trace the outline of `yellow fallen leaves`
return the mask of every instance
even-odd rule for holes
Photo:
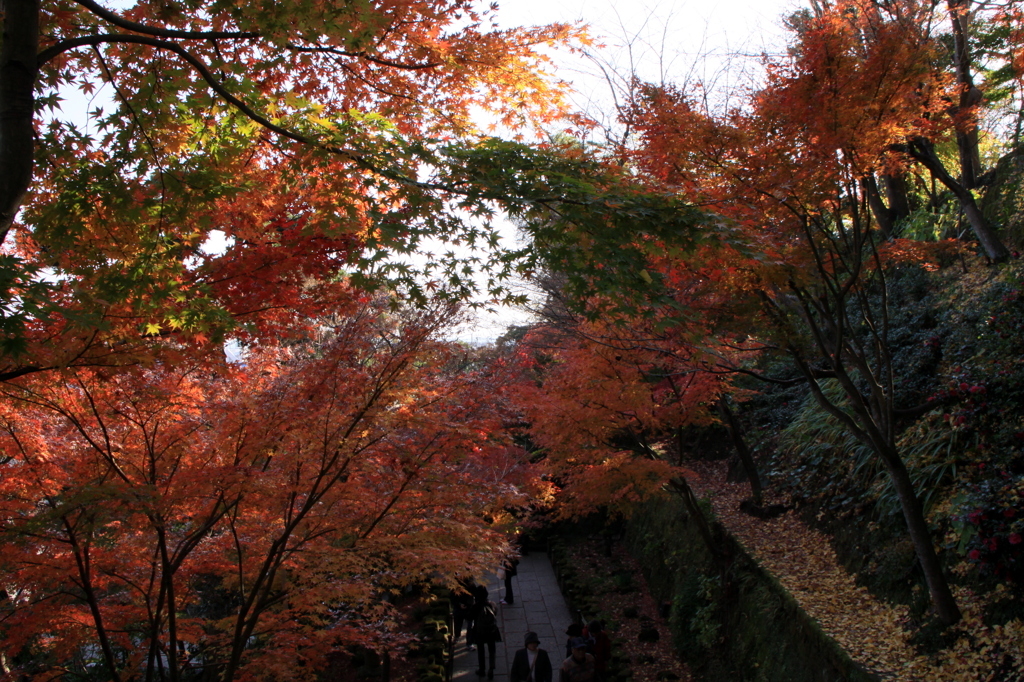
[[[876,599],[864,588],[856,585],[853,577],[839,564],[827,536],[808,527],[792,512],[771,520],[756,519],[739,511],[739,502],[750,494],[746,485],[726,483],[723,467],[711,467],[693,487],[698,496],[710,496],[716,516],[762,566],[773,574],[808,614],[817,620],[823,630],[843,647],[855,661],[885,679],[913,682],[998,682],[1024,678],[1024,623],[1016,619],[1003,626],[987,627],[980,618],[986,603],[967,589],[954,590],[965,619],[952,630],[959,636],[954,644],[933,657],[920,655],[909,643],[910,633],[904,627],[909,621],[907,607],[890,605]],[[997,591],[989,600],[1001,597]]]

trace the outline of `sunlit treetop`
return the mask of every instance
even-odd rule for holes
[[[359,269],[367,282],[389,276],[412,281],[407,265],[381,265],[390,250],[412,252],[423,235],[481,245],[490,232],[450,209],[464,191],[426,182],[431,146],[471,140],[481,125],[499,126],[511,135],[524,135],[565,112],[560,83],[546,69],[541,46],[577,44],[586,38],[581,29],[563,24],[500,30],[493,23],[495,9],[467,1],[238,3],[206,2],[146,3],[114,8],[84,2],[15,3],[4,14],[5,45],[0,60],[4,114],[0,128],[0,227],[7,256],[3,263],[5,352],[27,357],[45,327],[52,341],[55,324],[123,334],[220,333],[240,322],[238,312],[280,311],[299,300],[310,303],[309,286]],[[75,123],[60,109],[73,89],[93,98],[87,127]],[[470,290],[468,274],[449,263],[440,286],[460,297]]]

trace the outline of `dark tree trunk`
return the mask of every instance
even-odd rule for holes
[[[884,455],[883,459],[895,488],[915,551],[922,568],[931,599],[940,620],[947,625],[951,625],[961,620],[961,614],[943,573],[941,563],[935,551],[931,532],[928,526],[921,503],[907,469],[896,451],[892,450]]]
[[[888,202],[890,213],[894,221],[898,221],[910,216],[911,211],[911,207],[905,174],[901,174],[896,175],[890,174],[885,174],[881,176],[884,192]]]
[[[0,0],[0,11],[2,15],[2,46],[0,50],[0,244],[5,239],[31,183],[34,155],[34,89],[37,71],[40,2],[36,0]]]
[[[953,112],[954,116],[970,109],[981,101],[983,93],[974,85],[971,70],[971,60],[968,42],[968,14],[973,0],[947,0],[947,7],[950,15],[954,45],[954,65],[957,81],[960,86],[960,95],[958,105]],[[968,189],[976,188],[981,174],[978,130],[975,123],[958,122],[956,134],[961,168],[961,182]]]
[[[990,223],[986,220],[969,189],[954,179],[945,168],[935,152],[931,142],[923,138],[919,138],[912,141],[907,148],[911,156],[927,168],[933,176],[956,196],[967,218],[987,257],[993,262],[1003,262],[1009,258],[1010,252],[1001,241]]]
[[[726,396],[721,396],[717,404],[719,413],[728,428],[731,438],[750,481],[752,498],[755,504],[760,505],[762,498],[762,488],[755,463],[751,453],[745,442],[740,425],[734,414],[729,407]]]
[[[883,239],[892,237],[898,224],[910,215],[910,205],[905,178],[900,175],[881,175],[882,185],[881,190],[875,175],[866,175],[860,181],[868,201],[871,211],[877,222]]]
[[[872,213],[878,225],[881,238],[885,241],[893,236],[895,224],[890,209],[884,202],[878,187],[876,179],[873,175],[865,175],[861,180],[861,186],[867,198]]]
[[[949,587],[934,547],[931,533],[924,515],[923,509],[909,474],[895,446],[887,435],[889,429],[880,428],[871,421],[869,405],[865,405],[858,392],[847,391],[846,394],[853,404],[853,413],[860,416],[856,419],[838,408],[823,395],[816,383],[811,383],[812,394],[820,407],[847,425],[851,433],[878,455],[886,467],[895,488],[913,545],[924,574],[930,597],[940,620],[948,626],[961,620],[961,614]],[[809,368],[795,353],[798,367],[807,374]]]

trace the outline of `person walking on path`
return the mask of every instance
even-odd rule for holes
[[[549,655],[545,650],[540,648],[540,639],[536,632],[526,632],[524,644],[525,648],[517,651],[514,658],[510,673],[510,682],[552,682],[553,673]]]
[[[496,607],[494,603],[489,601],[481,607],[475,619],[473,632],[477,650],[479,667],[476,674],[481,677],[485,675],[485,670],[488,679],[493,679],[496,660],[496,643],[502,641],[496,615]],[[487,656],[489,652],[489,667],[487,663]]]
[[[519,559],[517,555],[512,555],[504,560],[501,572],[504,581],[505,595],[500,603],[503,605],[510,605],[514,604],[514,598],[512,582],[512,578],[517,575],[517,567],[519,563]]]
[[[473,580],[471,584],[472,604],[469,613],[469,624],[467,628],[467,647],[471,650],[477,648],[478,642],[476,638],[476,620],[483,608],[489,604],[489,593],[487,585]]]
[[[474,591],[476,584],[472,576],[459,581],[459,586],[452,600],[453,608],[454,632],[453,644],[456,644],[461,636],[464,623],[466,628],[467,646],[472,644],[472,638],[471,634],[473,622],[473,614],[475,602]]]
[[[577,637],[570,642],[572,655],[564,660],[560,669],[559,682],[594,682],[595,676],[595,661],[594,656],[586,652],[587,642],[583,637]]]
[[[547,650],[554,674],[552,682],[557,680],[558,667],[567,655],[561,655],[566,640],[562,635],[566,624],[572,621],[572,614],[566,605],[556,574],[545,552],[533,552],[521,558],[515,580],[515,606],[498,606],[496,615],[503,642],[497,643],[495,653],[495,682],[510,682],[509,672],[516,651],[523,648],[525,633],[532,631],[540,637],[540,648]],[[477,651],[457,646],[452,675],[453,682],[473,682],[477,681],[478,659]],[[504,583],[491,572],[485,577],[490,578],[482,598],[482,603],[499,601],[504,591]]]

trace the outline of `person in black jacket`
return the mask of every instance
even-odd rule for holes
[[[552,667],[548,653],[543,649],[539,648],[540,641],[536,632],[527,632],[525,636],[525,648],[517,651],[514,657],[510,673],[510,682],[552,682],[553,676]]]
[[[493,602],[487,602],[477,613],[474,620],[473,633],[477,648],[478,660],[479,667],[476,674],[481,677],[486,674],[488,679],[493,679],[494,675],[496,648],[496,643],[502,641],[500,629],[497,623],[496,608]],[[487,665],[487,653],[491,664]]]
[[[453,643],[457,643],[462,633],[464,623],[466,627],[467,646],[473,646],[472,634],[473,618],[475,601],[474,592],[477,583],[471,576],[459,581],[459,587],[452,598],[454,623],[454,638]]]
[[[505,597],[499,602],[503,605],[510,605],[514,604],[514,598],[512,582],[512,578],[517,575],[517,567],[519,563],[519,557],[516,555],[512,555],[505,559],[502,566],[505,591]]]

